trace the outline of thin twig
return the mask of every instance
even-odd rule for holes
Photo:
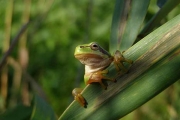
[[[3,56],[0,62],[0,72],[5,64],[6,64],[7,58],[11,53],[13,49],[16,45],[19,40],[19,39],[23,33],[24,33],[28,26],[30,22],[29,22],[25,24],[24,24],[18,33],[12,41],[12,43],[7,51]]]

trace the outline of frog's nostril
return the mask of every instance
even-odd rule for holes
[[[84,46],[80,46],[80,48],[84,48]]]

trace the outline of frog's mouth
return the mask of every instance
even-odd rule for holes
[[[110,57],[105,58],[99,55],[91,54],[76,54],[75,57],[76,58],[83,64],[84,64],[88,66],[93,66],[93,68],[106,67],[107,66],[112,62],[113,58],[113,57],[108,58]]]
[[[75,57],[77,59],[83,64],[87,64],[86,65],[94,63],[95,64],[103,61],[105,59],[103,57],[98,55],[92,54],[76,54]]]

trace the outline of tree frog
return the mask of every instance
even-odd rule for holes
[[[115,82],[117,76],[118,76],[127,72],[127,69],[124,67],[123,62],[128,62],[126,63],[132,64],[132,61],[124,58],[120,51],[117,50],[113,56],[99,45],[95,42],[90,42],[92,43],[77,46],[74,53],[75,57],[76,58],[83,64],[85,65],[85,70],[84,81],[86,84],[90,84],[96,82],[100,84],[105,90],[107,87],[103,82],[102,80],[109,80]],[[86,102],[84,98],[81,94],[81,91],[83,91],[79,88],[75,88],[72,92],[73,95],[75,100],[79,102],[84,108],[86,104]],[[115,72],[110,70],[109,66],[114,66],[116,71]],[[110,74],[110,72],[112,73],[114,74]],[[115,78],[112,77],[116,76],[115,77]]]

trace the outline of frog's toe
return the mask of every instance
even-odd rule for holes
[[[78,95],[74,96],[74,99],[78,102],[79,102],[80,105],[84,107],[86,106],[86,102],[82,95],[80,94],[76,94]]]
[[[107,89],[107,85],[106,85],[101,81],[103,80],[99,81],[99,83],[102,87],[105,91]]]
[[[115,83],[118,81],[115,79],[112,81]]]
[[[124,61],[130,64],[133,64],[133,61],[128,59],[127,59]]]
[[[80,88],[77,88],[73,89],[72,93],[74,97],[74,98],[81,106],[86,107],[87,103],[83,96],[81,95],[82,89]]]

